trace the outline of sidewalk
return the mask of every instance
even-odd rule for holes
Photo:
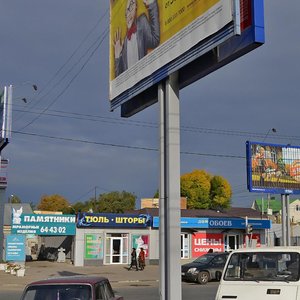
[[[78,275],[100,275],[108,278],[112,284],[116,283],[158,281],[159,279],[159,266],[155,265],[147,265],[143,271],[132,270],[128,271],[126,265],[112,265],[77,267],[69,263],[63,263],[44,261],[33,261],[31,262],[26,262],[26,269],[24,277],[19,277],[0,271],[0,289],[12,289],[17,290],[22,289],[29,283],[33,281],[44,279],[51,277]]]

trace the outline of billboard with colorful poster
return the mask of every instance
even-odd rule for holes
[[[132,235],[132,248],[136,248],[137,253],[137,257],[139,253],[141,248],[143,248],[145,252],[145,257],[147,258],[149,255],[149,235]]]
[[[141,110],[157,101],[157,84],[174,72],[180,71],[179,82],[180,89],[184,87],[244,54],[261,45],[264,41],[263,2],[255,0],[215,0],[197,1],[193,0],[181,1],[157,0],[110,0],[110,15],[110,101],[112,110],[122,105],[122,115],[126,116]]]
[[[248,188],[250,192],[259,192],[285,194],[300,194],[300,146],[295,146],[252,142],[248,141],[246,144],[247,154],[247,178]]]
[[[224,251],[224,247],[223,234],[219,233],[208,233],[202,232],[204,233],[196,233],[192,235],[192,257],[197,257],[205,254],[210,250],[208,249],[213,249],[213,252],[222,252]]]

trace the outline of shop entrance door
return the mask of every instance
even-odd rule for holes
[[[239,247],[239,235],[233,234],[231,235],[229,234],[225,236],[225,251],[229,251],[238,249]]]
[[[187,234],[181,234],[181,258],[189,258],[189,235]]]
[[[122,238],[120,237],[111,237],[110,250],[110,263],[113,264],[121,264],[123,263],[122,259],[123,247],[122,242]]]

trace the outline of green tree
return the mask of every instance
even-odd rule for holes
[[[55,211],[61,211],[64,213],[69,212],[70,210],[70,205],[69,201],[62,196],[57,194],[52,194],[54,195],[43,195],[41,198],[40,202],[37,206],[38,210]]]
[[[210,182],[211,176],[210,174],[203,170],[194,170],[190,173],[188,173],[181,176],[181,196],[187,197],[187,207],[190,209],[208,209],[210,206],[210,190],[211,186]]]
[[[214,176],[211,180],[211,188],[210,195],[211,201],[210,208],[214,209],[227,208],[230,206],[230,201],[232,194],[231,186],[227,180],[221,176]]]
[[[94,213],[95,212],[102,212],[119,213],[123,213],[127,210],[131,210],[135,209],[136,197],[134,194],[125,191],[119,192],[115,191],[110,193],[100,194],[99,199],[96,203],[95,211],[93,208]]]
[[[10,203],[12,203],[16,204],[21,203],[21,199],[17,196],[15,195],[11,195],[10,198]]]

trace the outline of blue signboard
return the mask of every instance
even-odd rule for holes
[[[78,213],[77,227],[82,228],[90,227],[113,228],[143,228],[151,226],[152,217],[147,214],[138,214],[140,215],[132,214],[124,214],[102,213]]]
[[[15,234],[24,234],[47,235],[76,235],[76,215],[67,215],[45,214],[21,214],[17,216],[13,210],[13,216],[12,221],[11,232]]]
[[[232,229],[246,229],[246,222],[244,218],[193,218],[181,217],[181,228],[218,228],[223,229],[221,228]],[[271,220],[252,219],[248,219],[248,224],[252,225],[254,229],[271,229]],[[159,225],[159,217],[153,217],[153,227],[158,229]]]
[[[6,240],[6,261],[25,261],[25,236],[23,235],[19,235],[14,234],[10,235],[7,235]]]

